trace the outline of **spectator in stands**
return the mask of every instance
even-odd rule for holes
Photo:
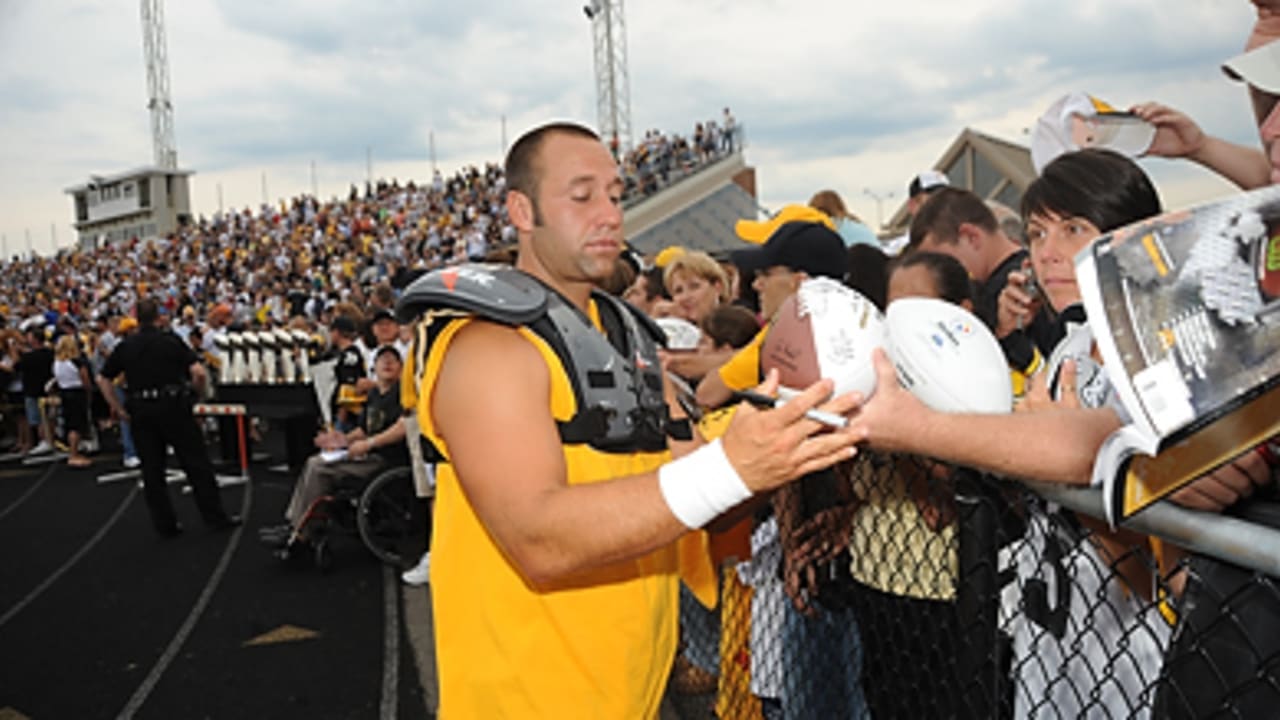
[[[828,189],[817,192],[810,200],[808,204],[812,207],[821,211],[828,215],[836,225],[836,229],[847,247],[862,243],[879,249],[880,243],[874,232],[855,215],[849,211],[842,198],[836,191]]]
[[[110,354],[123,339],[138,331],[138,323],[135,317],[114,317],[111,322],[115,332],[104,333],[100,338],[98,344],[100,361],[94,368],[95,374],[100,372]],[[131,425],[127,417],[117,417],[122,451],[122,464],[126,469],[140,468],[141,464],[133,439]],[[126,400],[126,392],[119,378],[112,386],[119,405],[123,407]]]
[[[17,330],[7,328],[0,332],[0,378],[4,383],[8,405],[21,409],[13,414],[16,418],[16,444],[12,451],[18,454],[26,454],[32,447],[32,427],[28,422],[25,410],[21,376],[17,369],[18,360],[22,354],[25,340]]]
[[[400,338],[400,326],[390,308],[382,307],[376,307],[371,312],[369,326],[374,341],[373,348],[381,348],[387,346],[391,346],[395,348],[400,356],[404,357],[408,347]]]
[[[335,427],[337,431],[345,433],[355,429],[366,389],[362,389],[361,380],[368,381],[364,358],[356,344],[358,325],[347,315],[338,315],[330,324],[331,339],[337,363],[334,370],[336,377],[336,388],[331,402]]]
[[[737,129],[735,117],[731,114],[729,106],[723,109],[722,123],[723,127],[721,151],[726,154],[732,153],[735,148],[735,136]]]
[[[57,387],[61,410],[61,414],[66,433],[69,456],[66,464],[76,469],[91,466],[92,461],[81,453],[81,440],[86,438],[89,427],[89,403],[90,373],[80,349],[78,338],[73,334],[61,335],[56,344],[51,383]]]
[[[22,379],[25,413],[29,425],[37,430],[38,444],[29,450],[31,455],[53,451],[51,428],[45,420],[40,404],[52,375],[52,369],[55,358],[53,350],[48,346],[43,321],[28,324],[25,335],[26,341],[26,348],[19,358],[15,368]]]

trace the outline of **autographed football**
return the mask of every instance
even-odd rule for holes
[[[876,379],[871,357],[872,349],[885,345],[884,317],[871,301],[856,291],[833,279],[820,277],[805,280],[797,292],[785,301],[778,311],[761,347],[760,354],[763,371],[778,369],[783,387],[800,391],[820,379],[826,378],[835,381],[835,395],[856,390],[868,396],[874,391]]]
[[[900,383],[931,408],[944,412],[1006,413],[1011,411],[1013,400],[1010,373],[1003,353],[995,337],[977,317],[960,306],[933,298],[902,298],[891,303],[886,312],[887,352],[895,367]]]

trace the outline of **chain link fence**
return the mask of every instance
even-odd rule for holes
[[[865,453],[838,471],[811,476],[778,493],[738,527],[739,542],[718,538],[721,581],[717,608],[707,609],[682,588],[680,649],[669,686],[665,717],[738,719],[761,718],[1280,718],[1280,580],[1188,549],[1196,528],[1167,522],[1169,540],[1130,529],[1113,530],[1089,513],[1094,509],[1054,493],[913,457]],[[1261,497],[1235,517],[1263,530],[1261,555],[1279,556],[1280,503]]]

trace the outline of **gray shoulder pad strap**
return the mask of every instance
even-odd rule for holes
[[[428,310],[445,309],[467,312],[498,322],[511,325],[526,324],[541,316],[546,309],[548,292],[543,285],[531,277],[509,266],[488,264],[463,264],[432,271],[412,282],[405,290],[396,306],[396,319],[403,324],[411,323]]]

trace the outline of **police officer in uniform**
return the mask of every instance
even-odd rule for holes
[[[197,393],[207,381],[207,374],[192,349],[174,334],[159,327],[158,303],[148,297],[137,302],[137,317],[141,332],[124,339],[109,356],[97,381],[103,393],[120,417],[131,420],[133,437],[141,461],[145,496],[155,529],[163,537],[173,537],[182,532],[168,494],[166,476],[166,446],[172,446],[179,463],[186,474],[205,525],[214,530],[239,526],[241,518],[225,513],[214,476],[192,410]],[[109,382],[122,373],[126,376],[126,408],[121,408]]]

